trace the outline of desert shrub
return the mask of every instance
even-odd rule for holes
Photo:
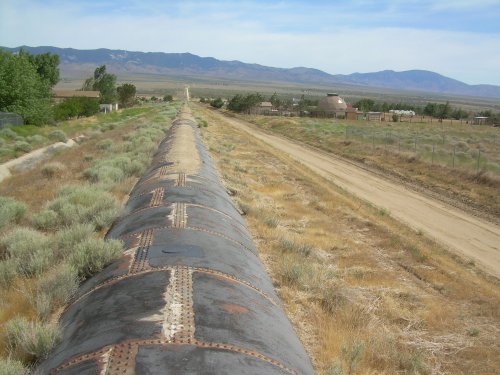
[[[46,141],[46,138],[40,135],[36,134],[36,135],[26,137],[26,141],[30,143],[31,144],[40,144]]]
[[[59,218],[58,214],[54,211],[49,209],[44,209],[32,216],[32,222],[35,227],[39,229],[46,230],[53,230],[57,228],[59,224]]]
[[[41,359],[45,357],[56,344],[60,337],[59,327],[54,324],[44,323],[33,321],[29,321],[25,318],[17,317],[8,321],[5,325],[5,334],[7,341],[8,348],[11,353],[16,352],[23,356],[29,355],[35,359]]]
[[[24,366],[22,362],[14,359],[8,358],[1,358],[0,361],[0,374],[5,375],[23,375],[28,374],[28,369]]]
[[[1,245],[4,247],[9,258],[17,261],[17,271],[28,276],[40,274],[49,268],[53,261],[53,252],[49,237],[38,231],[28,228],[19,227],[10,232],[0,240]]]
[[[25,153],[29,152],[34,148],[28,142],[24,141],[16,141],[14,145],[14,150],[17,151],[25,152]]]
[[[124,172],[119,168],[108,165],[98,165],[85,169],[83,174],[85,178],[92,182],[112,183],[116,183],[122,181],[125,177]]]
[[[55,176],[60,176],[62,172],[66,169],[65,165],[59,162],[52,162],[45,164],[41,169],[41,173],[46,177],[51,178]]]
[[[57,194],[55,199],[48,203],[47,207],[42,211],[49,210],[54,211],[57,215],[57,225],[61,227],[79,223],[89,223],[99,230],[110,225],[118,215],[119,211],[119,206],[115,198],[109,193],[96,186],[86,185],[69,185],[60,189]],[[104,216],[107,220],[103,221]]]
[[[0,229],[6,225],[12,223],[19,223],[24,216],[26,212],[27,208],[25,204],[14,199],[10,197],[4,197],[0,196]]]
[[[96,148],[101,150],[105,150],[109,149],[113,145],[113,141],[110,139],[104,139],[96,143]]]
[[[77,271],[72,266],[65,264],[56,268],[54,271],[47,274],[37,282],[36,309],[39,317],[43,320],[47,320],[52,312],[56,309],[64,305],[74,293],[77,289],[79,284]]]
[[[294,285],[299,287],[303,287],[312,274],[312,269],[308,264],[294,262],[294,261],[289,259],[285,259],[282,266],[280,273],[281,278],[283,283],[287,285]]]
[[[66,133],[63,131],[59,129],[57,130],[55,130],[48,134],[48,138],[53,141],[66,142],[67,138]]]
[[[56,248],[57,255],[58,255],[64,258],[73,251],[77,244],[95,235],[94,225],[87,223],[78,223],[62,229],[57,232],[54,237],[54,244]]]
[[[308,244],[296,242],[295,240],[289,238],[283,237],[279,238],[279,243],[281,247],[284,251],[293,252],[297,253],[304,256],[308,256],[314,250],[314,246]]]
[[[13,281],[18,274],[18,261],[15,259],[8,259],[0,261],[0,287],[7,289],[11,286]]]
[[[85,279],[93,275],[101,270],[112,261],[121,255],[123,246],[122,242],[118,240],[112,240],[106,241],[102,239],[90,238],[76,245],[74,251],[68,256],[68,263],[75,268],[80,278]]]
[[[1,136],[8,139],[15,140],[19,138],[19,135],[15,132],[9,128],[4,128],[0,130],[0,136]]]

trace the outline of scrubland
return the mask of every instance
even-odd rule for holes
[[[500,197],[498,193],[500,186],[500,129],[489,126],[476,126],[457,123],[452,124],[428,123],[352,121],[336,119],[321,119],[311,118],[237,115],[265,130],[279,134],[358,162],[369,168],[381,170],[392,177],[415,186],[433,191],[442,196],[451,198],[465,208],[470,208],[497,220],[500,218]]]
[[[138,177],[142,175],[171,121],[175,117],[179,104],[173,104],[125,110],[112,115],[64,123],[59,130],[41,129],[16,130],[16,134],[32,131],[66,134],[79,132],[86,134],[82,143],[76,147],[62,151],[34,170],[15,174],[0,184],[0,374],[21,374],[47,354],[59,338],[58,317],[72,297],[79,284],[100,270],[122,253],[121,241],[104,239],[104,235],[119,214],[127,196]]]
[[[320,374],[494,374],[500,367],[500,295],[499,282],[478,270],[475,265],[450,253],[429,239],[394,220],[389,213],[358,200],[271,147],[226,124],[208,110],[196,105],[194,109],[199,119],[206,121],[207,126],[202,128],[202,134],[225,184],[244,213],[263,260],[282,299],[286,311]]]

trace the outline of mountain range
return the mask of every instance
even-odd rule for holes
[[[212,57],[202,57],[189,53],[137,52],[122,50],[101,49],[87,50],[46,46],[36,47],[22,46],[13,48],[0,47],[6,51],[15,52],[22,48],[30,53],[35,54],[50,52],[60,56],[60,68],[63,76],[66,72],[82,71],[82,67],[96,66],[105,64],[109,71],[116,73],[137,74],[161,74],[180,77],[202,77],[242,81],[263,82],[281,82],[327,86],[337,84],[356,86],[360,88],[366,87],[434,93],[481,97],[500,98],[500,86],[483,84],[479,85],[470,85],[434,72],[423,70],[411,70],[399,72],[391,70],[369,73],[356,73],[345,75],[332,75],[317,69],[303,67],[289,68],[279,68],[233,61],[218,60]]]

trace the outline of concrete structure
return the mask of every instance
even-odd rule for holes
[[[338,94],[334,93],[328,93],[326,97],[320,100],[318,107],[319,111],[324,113],[327,115],[336,114],[334,115],[338,117],[346,115],[346,111],[348,107],[343,98],[341,98]]]

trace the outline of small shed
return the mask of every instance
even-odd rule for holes
[[[473,124],[476,125],[482,125],[487,124],[487,122],[489,117],[481,116],[476,116],[475,118],[474,116]]]

